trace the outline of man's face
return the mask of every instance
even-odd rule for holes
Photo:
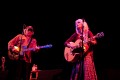
[[[27,26],[29,27],[26,27],[25,31],[25,35],[30,36],[32,36],[34,34],[33,27],[31,26]]]

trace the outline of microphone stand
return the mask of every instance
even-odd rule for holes
[[[2,62],[2,66],[1,64],[2,70],[3,71],[5,71],[5,57],[2,56],[1,60]]]
[[[83,25],[82,26],[82,49],[81,58],[80,65],[81,63],[81,68],[80,73],[81,71],[80,76],[80,80],[84,80],[84,38],[83,34],[84,30],[84,26],[85,25]],[[83,23],[84,24],[84,19],[83,18]]]

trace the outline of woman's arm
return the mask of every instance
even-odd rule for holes
[[[77,35],[77,33],[75,33],[71,36],[70,35],[70,39],[69,37],[65,42],[64,45],[68,47],[72,47],[71,46],[70,42],[71,44],[73,40],[74,41]]]
[[[97,44],[97,40],[95,38],[91,40],[90,39],[90,43],[94,45]],[[89,33],[90,38],[94,36],[92,32],[90,30]]]

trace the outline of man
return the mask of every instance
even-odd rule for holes
[[[37,41],[34,37],[33,39],[34,31],[32,26],[25,26],[23,30],[23,33],[21,34],[16,35],[15,37],[8,42],[8,56],[10,60],[10,68],[8,76],[9,74],[9,78],[7,78],[11,80],[12,77],[12,80],[21,80],[21,79],[25,80],[29,80],[30,76],[31,66],[32,59],[31,54],[33,52],[35,52],[41,49],[38,47],[37,46]],[[32,49],[29,49],[30,48]]]

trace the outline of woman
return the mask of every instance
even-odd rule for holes
[[[88,25],[86,21],[82,19],[77,19],[75,22],[75,27],[76,31],[70,38],[65,41],[65,46],[70,48],[73,49],[78,49],[76,48],[81,49],[81,48],[83,49],[78,52],[80,53],[79,57],[74,63],[71,76],[70,79],[71,80],[97,80],[97,77],[94,63],[93,58],[93,48],[92,50],[93,45],[97,44],[97,42],[95,38],[92,36],[94,36],[92,32],[89,29]]]

